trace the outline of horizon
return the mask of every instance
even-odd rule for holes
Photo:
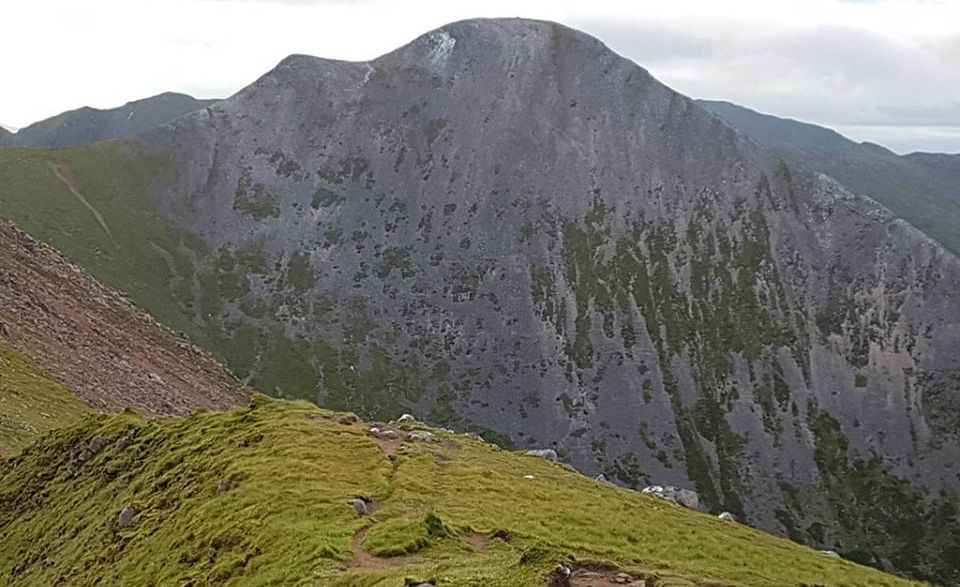
[[[42,17],[56,42],[38,45],[27,27],[12,28],[0,41],[0,49],[23,57],[0,64],[0,76],[30,81],[30,92],[6,92],[0,99],[0,122],[16,129],[81,106],[105,109],[167,91],[185,93],[198,98],[225,99],[263,74],[288,54],[299,53],[334,59],[368,60],[401,46],[424,33],[454,21],[480,17],[523,17],[557,22],[597,37],[616,52],[641,65],[668,86],[690,97],[729,101],[760,112],[831,128],[854,140],[879,143],[896,152],[960,152],[960,71],[950,65],[960,58],[960,35],[948,24],[960,20],[960,5],[938,0],[813,0],[798,7],[786,1],[733,0],[732,5],[717,6],[705,0],[678,0],[667,6],[648,1],[629,3],[599,0],[587,6],[565,1],[491,2],[482,9],[418,0],[397,6],[387,0],[175,0],[160,7],[146,6],[136,14],[118,0],[96,0],[79,7],[63,0],[39,0],[11,7],[11,22],[33,22]],[[36,71],[54,71],[57,75],[37,76]]]

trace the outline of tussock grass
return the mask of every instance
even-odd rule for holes
[[[61,384],[10,348],[0,342],[0,457],[9,456],[17,452],[47,431],[70,424],[89,412],[88,408]]]
[[[407,443],[391,460],[360,423],[304,402],[286,402],[257,396],[249,408],[218,414],[201,412],[187,418],[148,420],[130,412],[114,416],[95,416],[52,434],[0,467],[0,585],[69,585],[402,586],[405,579],[437,578],[439,586],[543,586],[545,575],[564,559],[607,561],[624,568],[659,573],[662,585],[695,585],[704,581],[760,587],[813,585],[891,587],[917,585],[745,527],[588,479],[544,460],[514,453],[461,436],[435,431],[440,443]],[[506,539],[494,539],[478,550],[467,543],[467,533],[505,531]],[[346,502],[357,495],[377,501],[379,508],[370,516],[361,516]],[[75,469],[76,456],[97,437],[106,446]],[[126,505],[137,510],[129,527],[120,527],[117,516]],[[369,556],[358,564],[353,555],[358,540]]]

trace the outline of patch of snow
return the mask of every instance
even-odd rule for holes
[[[430,64],[435,68],[442,66],[452,51],[456,44],[456,39],[451,36],[448,32],[444,30],[433,32],[428,38],[431,46]]]
[[[18,128],[7,125],[0,123],[0,128],[2,128],[7,131],[11,133],[17,133],[19,129]]]

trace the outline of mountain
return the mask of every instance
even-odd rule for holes
[[[167,123],[181,116],[211,104],[215,100],[200,100],[187,95],[167,92],[148,98],[131,102],[114,109],[102,110],[86,107],[66,112],[30,125],[13,134],[0,132],[0,146],[31,147],[61,147],[134,136],[154,127]]]
[[[10,126],[0,123],[0,135],[4,134],[5,133],[14,133],[18,130],[14,127]]]
[[[960,259],[868,197],[857,195],[812,169],[786,161],[589,36],[553,23],[515,19],[466,21],[445,26],[373,61],[353,63],[295,55],[234,96],[131,139],[56,151],[0,150],[0,209],[36,237],[49,242],[166,323],[212,351],[249,384],[274,395],[302,398],[384,420],[407,410],[434,424],[472,430],[506,446],[554,448],[575,468],[635,488],[657,483],[696,488],[707,510],[729,510],[750,524],[865,563],[942,583],[960,583],[958,498],[960,338]]]
[[[379,440],[353,414],[324,411],[306,404],[256,398],[249,409],[197,414],[185,419],[147,420],[131,413],[85,421],[49,436],[0,468],[0,585],[232,585],[236,586],[341,585],[414,585],[515,587],[522,585],[593,587],[665,585],[779,587],[786,585],[815,585],[895,587],[921,586],[741,526],[581,476],[543,459],[502,451],[494,446],[413,423],[378,427],[397,436]]]
[[[830,175],[851,191],[869,196],[939,241],[956,254],[960,253],[960,155],[916,153],[901,156],[873,143],[856,143],[829,129],[809,124],[762,114],[728,102],[716,101],[700,101],[701,105],[723,118],[738,129],[794,164],[803,165]]]
[[[243,403],[249,392],[209,355],[162,326],[133,305],[127,298],[101,285],[49,247],[39,243],[6,222],[0,221],[0,354],[0,454],[6,456],[36,438],[42,432],[69,423],[91,411],[113,412],[132,407],[150,415],[187,414],[199,408],[222,409]]]

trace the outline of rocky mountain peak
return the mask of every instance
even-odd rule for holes
[[[823,176],[775,155],[590,37],[552,23],[502,19],[455,22],[367,63],[293,56],[239,94],[139,137],[124,157],[124,169],[159,160],[165,165],[141,191],[177,240],[159,253],[137,235],[133,244],[169,271],[170,291],[152,291],[256,389],[387,419],[408,411],[428,422],[481,432],[506,444],[554,451],[581,471],[636,488],[653,485],[695,488],[705,507],[804,542],[855,554],[865,562],[900,559],[920,548],[895,541],[902,520],[950,506],[927,497],[960,484],[948,465],[960,456],[954,406],[960,336],[960,271],[956,258],[876,205]],[[858,486],[880,487],[870,504],[856,502]],[[946,552],[931,531],[923,550]]]

